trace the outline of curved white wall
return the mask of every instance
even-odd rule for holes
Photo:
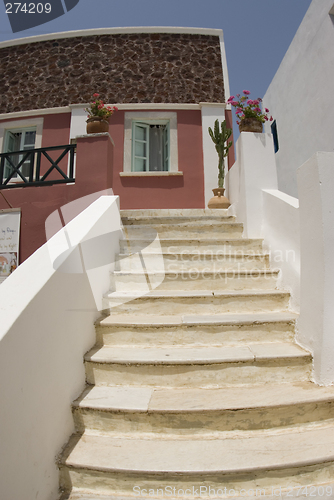
[[[275,155],[276,159],[278,178],[278,189],[294,197],[298,197],[297,182],[297,169],[309,158],[318,151],[334,152],[334,144],[333,96],[334,90],[334,16],[328,13],[333,5],[333,0],[313,0],[277,72],[264,97],[264,105],[269,108],[271,113],[276,120],[280,150]],[[270,132],[270,125],[266,124],[266,130]]]
[[[60,255],[64,249],[61,231],[23,263],[0,287],[0,402],[0,441],[1,445],[0,462],[0,497],[4,500],[54,500],[59,497],[58,490],[59,484],[56,457],[66,443],[74,428],[71,411],[71,403],[80,393],[85,386],[84,354],[95,342],[94,322],[100,315],[94,295],[103,295],[108,289],[109,277],[107,269],[107,281],[101,280],[91,289],[92,284],[84,273],[71,274],[54,269],[49,250],[51,245],[54,258],[58,247]],[[111,262],[118,249],[120,221],[117,196],[102,196],[67,225],[67,234],[73,247],[83,241],[88,241],[93,255],[99,252],[99,238],[92,239],[97,235],[113,232],[114,244],[110,249]]]

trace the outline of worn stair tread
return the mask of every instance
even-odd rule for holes
[[[194,264],[201,260],[214,260],[214,258],[221,259],[231,258],[243,260],[243,259],[252,261],[254,259],[259,259],[264,260],[265,258],[269,258],[270,254],[266,252],[262,252],[262,253],[258,251],[255,253],[247,251],[241,253],[237,251],[233,252],[229,251],[222,253],[213,254],[212,251],[204,251],[200,252],[192,251],[187,251],[187,252],[179,250],[171,252],[161,251],[162,252],[152,251],[147,252],[150,257],[161,257],[161,256],[166,258],[171,257],[180,257],[186,261],[189,259],[193,259]],[[119,260],[127,258],[132,255],[128,253],[121,252],[117,254]],[[175,259],[176,263],[179,260]],[[146,254],[146,248],[145,250],[145,256]]]
[[[122,222],[124,226],[133,225],[137,225],[148,226],[160,224],[163,225],[177,223],[175,224],[185,225],[190,223],[193,224],[198,224],[199,218],[196,216],[186,215],[188,216],[173,215],[169,215],[159,216],[157,215],[148,217],[146,216],[142,216],[132,217],[122,216]],[[200,224],[207,224],[219,222],[235,222],[236,217],[227,215],[224,217],[220,217],[209,215],[205,215],[200,218]]]
[[[189,227],[197,229],[204,228],[212,229],[213,228],[228,227],[240,229],[242,232],[243,228],[243,224],[239,222],[235,222],[234,220],[224,219],[213,219],[199,220],[195,218],[194,220],[184,220],[181,216],[180,219],[174,218],[169,220],[164,223],[161,223],[160,220],[153,220],[153,218],[149,224],[136,224],[134,219],[134,224],[124,225],[123,228],[126,232],[131,229],[135,229],[144,230],[142,229],[153,230],[171,228],[176,228],[185,229]]]
[[[184,243],[203,243],[207,242],[209,244],[215,243],[215,244],[220,246],[226,244],[231,244],[235,246],[239,245],[243,246],[250,243],[263,243],[263,238],[241,238],[237,239],[233,238],[229,238],[225,235],[217,241],[217,237],[213,237],[211,238],[206,235],[202,238],[197,237],[186,237],[182,236],[178,237],[171,237],[167,238],[159,235],[159,243],[166,243],[178,245],[182,245]],[[144,235],[139,237],[134,236],[136,235],[130,235],[132,236],[120,241],[122,241],[131,243],[132,241],[139,242],[152,242],[149,238]]]
[[[172,473],[189,475],[202,473],[207,474],[214,473],[232,474],[294,468],[334,461],[334,426],[326,426],[321,428],[278,434],[263,434],[259,436],[235,439],[231,438],[217,439],[182,440],[182,447],[179,440],[167,439],[158,441],[151,439],[127,439],[85,434],[81,438],[65,460],[65,464],[70,467],[110,472],[126,472],[155,474]]]
[[[161,217],[156,216],[148,218],[144,217],[138,218],[130,218],[122,217],[122,221],[124,225],[124,228],[135,227],[145,228],[174,226],[185,227],[192,226],[190,227],[213,226],[228,225],[243,228],[243,224],[235,221],[235,217],[206,217],[202,218],[194,217],[171,216]],[[125,223],[131,223],[129,225]]]
[[[218,275],[222,276],[229,275],[237,277],[240,276],[277,276],[281,270],[275,269],[256,269],[252,270],[242,269],[231,270],[221,269],[216,270],[199,270],[197,271],[200,276],[210,275],[214,276]],[[142,270],[128,270],[114,271],[114,274],[120,276],[149,276],[153,275],[174,276],[178,274],[193,276],[194,274],[194,270],[180,268],[173,271],[157,270],[152,271]]]
[[[263,500],[272,500],[276,498],[294,498],[299,500],[309,498],[311,495],[313,500],[333,500],[334,496],[334,481],[329,482],[313,483],[306,486],[302,485],[291,487],[293,486],[283,487],[275,487],[269,488],[269,492],[266,494],[262,491],[260,495],[256,495]],[[133,495],[115,495],[88,493],[79,490],[73,492],[69,497],[59,499],[62,500],[133,500]],[[227,493],[223,498],[237,500],[244,500],[254,495],[245,496],[244,490],[240,497],[236,491],[232,490],[230,495]],[[145,491],[141,491],[140,497],[147,500],[153,498]],[[202,498],[211,498],[209,497],[204,497],[204,494]],[[249,493],[253,493],[252,489]],[[170,497],[170,494],[165,497]],[[178,495],[176,498],[180,498]]]
[[[291,405],[298,405],[307,403],[334,402],[334,387],[321,387],[309,381],[288,383],[278,385],[270,384],[265,384],[243,387],[243,386],[220,388],[171,388],[129,387],[89,386],[79,398],[73,403],[74,407],[94,410],[115,411],[172,413],[235,410],[263,408],[272,408]]]
[[[286,297],[291,294],[287,291],[280,290],[272,289],[274,290],[251,289],[247,290],[226,290],[228,291],[220,290],[219,291],[213,290],[162,290],[164,291],[157,290],[153,290],[140,297],[141,299],[150,298],[184,298],[201,297],[205,298],[214,296],[215,297],[231,297],[260,296]],[[133,294],[127,291],[111,292],[106,294],[106,297],[115,298],[122,298],[126,297],[129,299],[134,298],[132,299],[138,298],[138,294]]]
[[[313,483],[306,486],[302,485],[291,487],[292,486],[277,488],[270,488],[268,494],[260,493],[261,500],[272,500],[277,497],[280,498],[284,497],[288,498],[303,499],[308,498],[312,495],[313,500],[321,500],[326,499],[333,500],[334,486],[334,482],[319,483]],[[70,497],[62,498],[59,500],[133,500],[133,495],[115,495],[88,493],[78,490],[77,491],[73,491]],[[223,497],[235,500],[245,500],[245,495],[244,491],[240,497],[233,489],[231,495],[228,494]],[[139,497],[147,500],[153,498],[143,490]],[[170,494],[165,496],[168,498]]]
[[[193,208],[195,209],[144,209],[142,210],[138,209],[120,210],[121,218],[128,217],[143,217],[166,216],[194,216],[197,220],[199,216],[211,216],[217,218],[231,216],[230,210],[226,209],[199,209]]]
[[[183,364],[187,365],[198,364],[252,362],[264,360],[270,360],[286,358],[307,358],[311,356],[309,352],[297,345],[292,343],[278,343],[256,344],[251,344],[247,346],[207,347],[151,347],[147,348],[139,347],[117,347],[103,346],[99,348],[94,348],[85,355],[85,360],[96,363],[131,364]]]
[[[177,327],[183,325],[189,326],[204,325],[242,325],[260,323],[293,322],[298,318],[298,314],[291,312],[280,312],[262,313],[249,313],[243,314],[235,313],[231,313],[211,315],[196,315],[148,316],[142,316],[126,314],[112,314],[101,320],[97,324],[104,327],[115,326],[165,326],[173,326]]]

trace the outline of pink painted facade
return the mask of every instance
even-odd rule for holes
[[[95,192],[112,188],[115,194],[119,196],[121,209],[160,208],[204,208],[204,183],[201,112],[196,110],[177,110],[178,154],[179,171],[183,175],[159,176],[140,176],[122,177],[124,161],[124,111],[119,110],[110,120],[109,135],[93,136],[82,136],[76,139],[77,143],[75,184],[67,184],[7,189],[2,192],[12,207],[21,209],[21,217],[20,262],[24,260],[46,242],[45,221],[50,214],[69,202]],[[42,147],[65,145],[69,144],[71,113],[43,115]],[[4,198],[0,197],[0,210],[9,208]],[[50,165],[42,163],[42,173]],[[65,159],[62,168],[66,170]],[[5,128],[6,121],[1,121]]]
[[[76,167],[75,184],[19,188],[3,190],[3,194],[14,208],[22,208],[20,261],[22,262],[46,241],[45,232],[45,220],[53,211],[74,200],[95,192],[112,188],[114,193],[119,196],[121,209],[198,208],[205,208],[204,191],[204,175],[201,110],[174,110],[177,115],[177,123],[178,143],[177,147],[179,175],[134,176],[124,177],[120,175],[123,171],[124,163],[124,111],[120,110],[111,117],[109,131],[112,142],[108,136],[82,136],[77,139]],[[43,118],[42,147],[69,145],[70,133],[71,113],[39,115]],[[8,205],[3,197],[0,197],[0,209],[7,209]],[[42,162],[42,173],[49,165],[46,161]],[[60,163],[66,171],[66,159]],[[3,119],[0,123],[5,127],[7,122]],[[25,119],[17,118],[18,123]]]
[[[77,144],[77,160],[76,179],[75,183],[70,185],[64,184],[9,189],[1,191],[13,208],[21,208],[20,260],[21,263],[46,242],[45,227],[45,221],[51,213],[70,202],[87,195],[111,188],[112,184],[113,158],[113,145],[108,135],[93,137],[79,138]],[[1,195],[0,200],[0,209],[8,209],[8,205]],[[55,141],[62,139],[65,131],[61,129],[59,135],[55,137]]]
[[[113,190],[115,194],[120,196],[121,209],[130,209],[187,208],[204,208],[204,181],[201,115],[200,111],[182,111],[177,111],[178,153],[179,170],[183,175],[168,176],[158,175],[153,176],[121,177],[119,173],[123,172],[124,158],[124,111],[119,111],[111,117],[109,130],[115,144],[113,180]]]

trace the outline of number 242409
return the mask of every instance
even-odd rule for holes
[[[37,13],[40,14],[44,12],[44,13],[49,14],[51,11],[51,4],[49,3],[44,4],[40,3],[6,3],[6,13],[9,14],[16,14],[20,12],[21,12],[29,14],[33,14]]]

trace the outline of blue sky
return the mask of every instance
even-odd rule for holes
[[[312,0],[137,0],[80,0],[77,6],[64,15],[39,27],[13,34],[5,10],[4,2],[0,2],[0,41],[62,31],[108,27],[139,26],[179,26],[213,28],[223,29],[226,48],[231,93],[236,94],[245,89],[250,89],[252,98],[263,97]]]

